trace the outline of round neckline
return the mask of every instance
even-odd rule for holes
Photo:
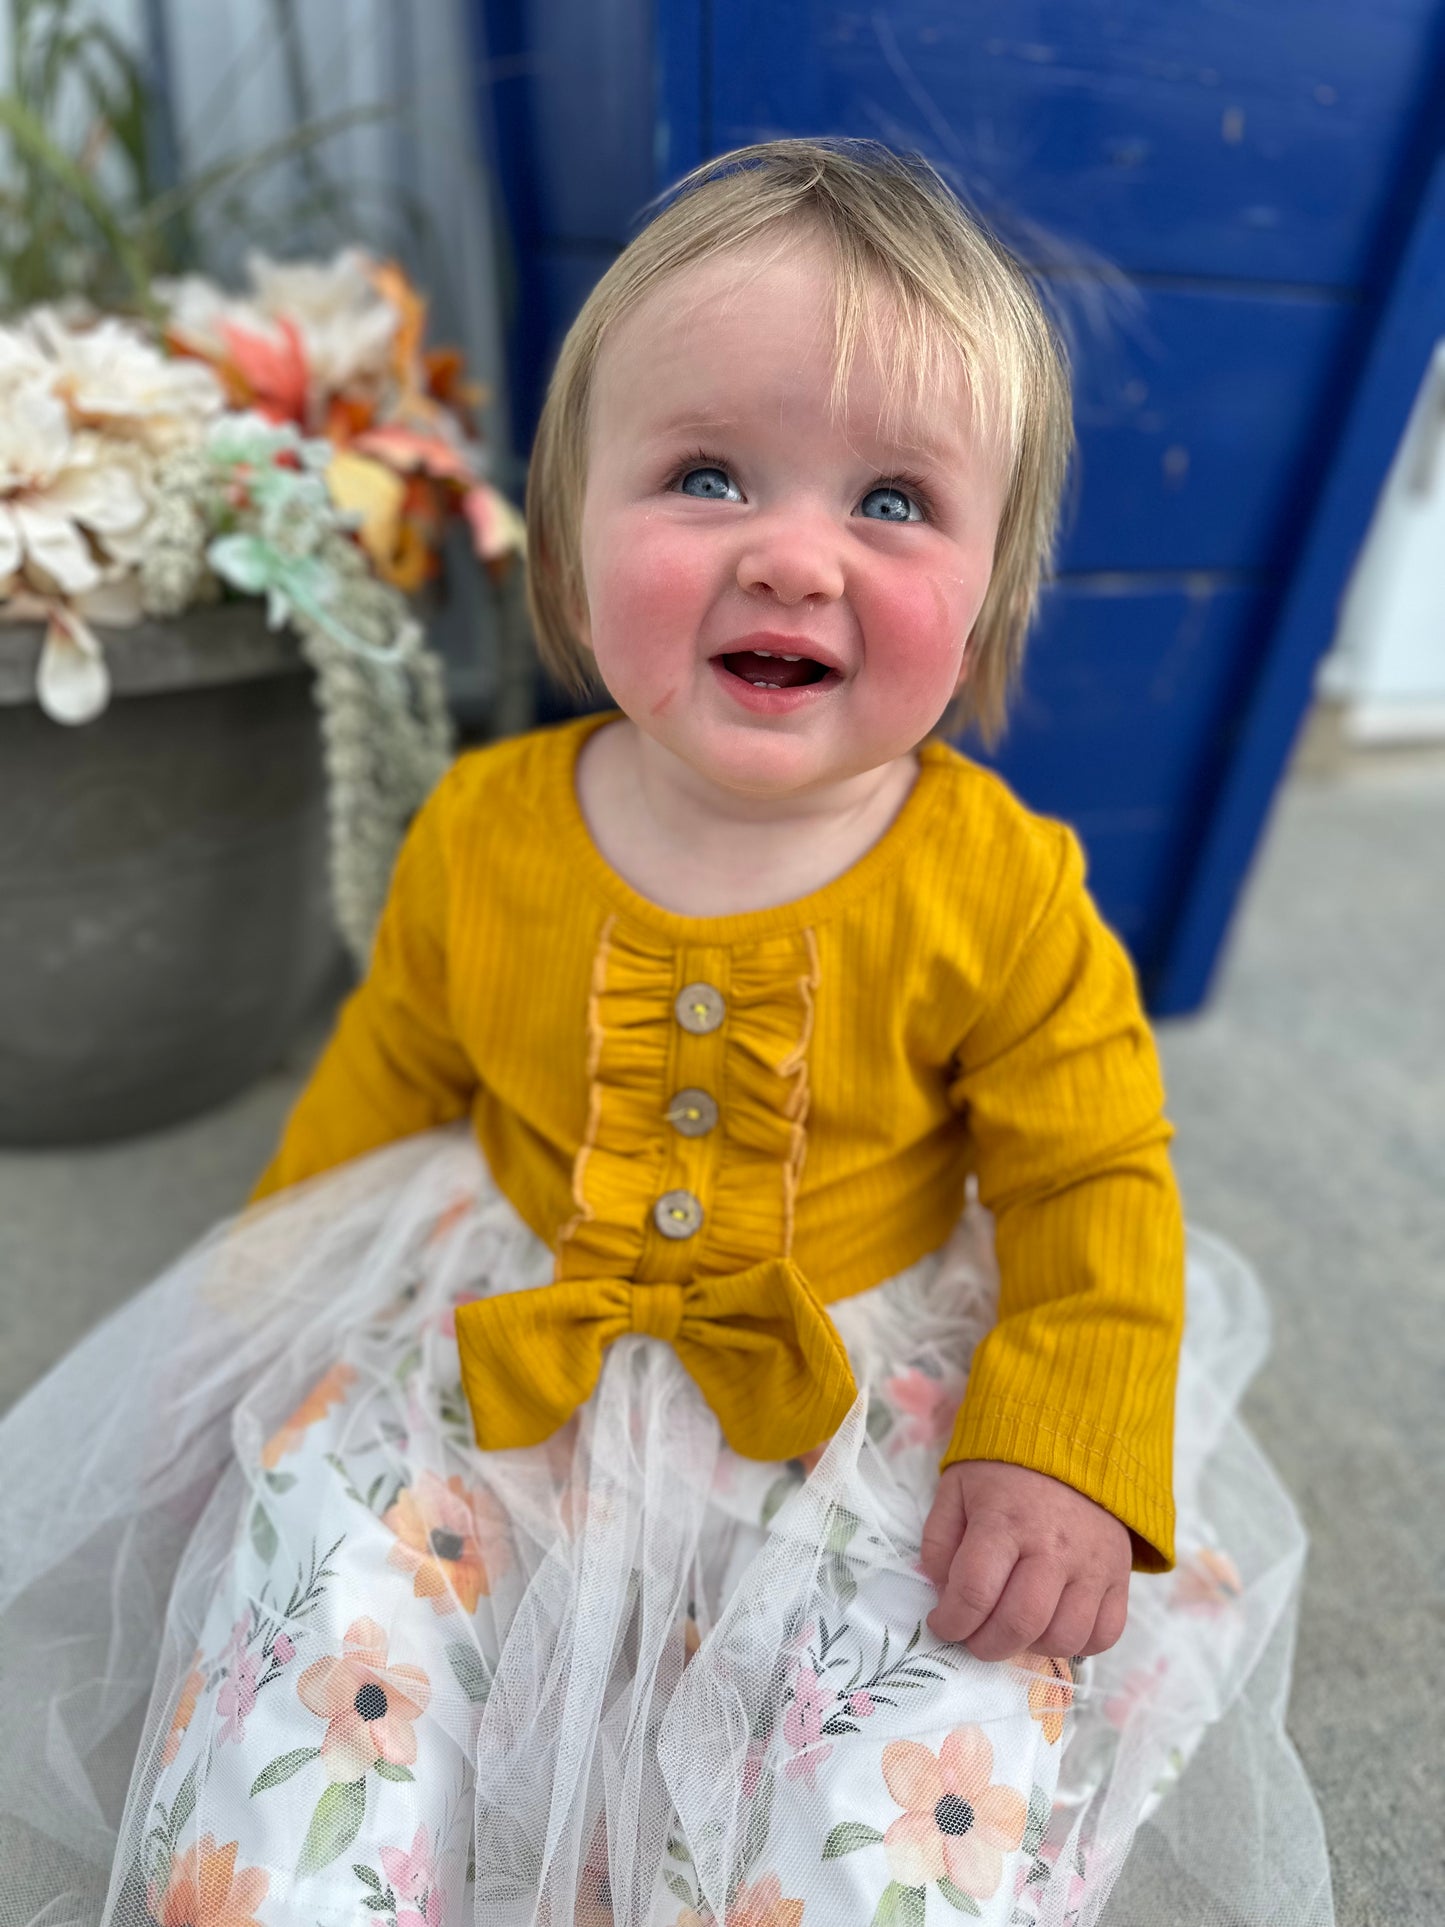
[[[669,910],[636,891],[601,854],[583,813],[577,789],[577,770],[583,746],[598,729],[622,718],[622,710],[612,709],[576,718],[558,729],[559,784],[563,834],[573,859],[612,906],[653,931],[672,940],[705,945],[730,945],[788,933],[834,916],[871,889],[894,868],[918,838],[938,796],[937,776],[942,765],[958,753],[935,738],[918,746],[920,766],[914,782],[897,813],[879,838],[842,874],[805,895],[777,905],[716,916],[693,916]]]

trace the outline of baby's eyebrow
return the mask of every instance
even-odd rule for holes
[[[660,438],[685,433],[704,433],[714,430],[734,429],[740,425],[741,418],[708,412],[689,411],[670,416],[654,425],[652,432]]]

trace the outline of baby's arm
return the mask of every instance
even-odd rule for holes
[[[451,786],[445,778],[414,821],[399,853],[366,978],[345,1002],[332,1035],[288,1121],[278,1151],[252,1193],[253,1201],[388,1143],[465,1115],[477,1083],[474,1069],[451,1025],[448,992],[448,895],[447,828]]]
[[[1172,1442],[1174,1393],[1183,1316],[1183,1225],[1167,1152],[1162,1083],[1128,958],[1087,897],[1080,846],[1060,829],[1054,881],[997,990],[959,1046],[951,1095],[967,1116],[975,1145],[981,1202],[993,1213],[1001,1285],[998,1323],[978,1348],[929,1521],[926,1562],[943,1593],[931,1623],[942,1636],[966,1639],[979,1657],[996,1658],[1040,1642],[1060,1655],[1104,1649],[1122,1629],[1129,1569],[1166,1570],[1173,1560]]]

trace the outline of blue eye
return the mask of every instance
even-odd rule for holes
[[[861,512],[867,514],[867,504],[881,497],[882,507],[878,514],[869,518],[896,521],[923,520],[923,516],[916,503],[899,487],[892,485],[883,485],[869,491],[860,505]]]
[[[688,493],[703,499],[739,499],[735,487],[721,468],[713,465],[694,467],[680,477],[677,485],[680,491]],[[695,482],[701,483],[698,487],[689,486]]]

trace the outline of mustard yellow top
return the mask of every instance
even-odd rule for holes
[[[995,1220],[1002,1293],[997,1326],[979,1346],[944,1462],[984,1457],[1034,1467],[1083,1491],[1130,1527],[1140,1568],[1164,1570],[1173,1562],[1172,1420],[1183,1305],[1183,1235],[1157,1061],[1128,959],[1087,896],[1080,845],[1066,826],[1028,813],[1001,781],[942,742],[923,745],[917,782],[887,832],[842,877],[778,908],[707,918],[672,914],[634,892],[600,856],[575,797],[577,752],[611,712],[568,721],[463,755],[420,813],[401,852],[368,977],[351,997],[254,1196],[260,1197],[405,1135],[468,1116],[494,1178],[525,1222],[557,1252],[553,1285],[477,1301],[457,1317],[466,1389],[483,1446],[521,1445],[549,1435],[592,1390],[606,1344],[628,1330],[673,1342],[736,1447],[754,1457],[787,1457],[829,1436],[854,1396],[847,1356],[823,1307],[879,1283],[943,1244],[960,1213],[970,1172]]]

